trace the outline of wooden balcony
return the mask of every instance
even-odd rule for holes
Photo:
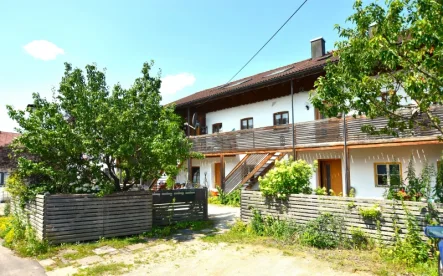
[[[292,148],[292,137],[293,129],[291,124],[282,126],[274,126],[220,133],[189,137],[193,143],[193,151],[200,152],[206,154],[267,151],[282,150]],[[377,118],[373,119],[365,118],[354,118],[350,117],[346,119],[346,130],[347,144],[352,145],[384,143],[411,141],[437,140],[440,133],[434,129],[428,129],[418,128],[409,130],[398,135],[398,137],[385,135],[369,135],[361,130],[362,126],[370,124],[376,126],[381,127],[386,125],[388,119],[382,118]],[[338,119],[334,118],[300,123],[296,123],[294,132],[296,149],[305,148],[340,146],[344,144],[344,124],[343,119]],[[435,107],[432,112],[439,117],[443,121],[443,107]],[[426,120],[427,115],[423,115],[421,119]]]

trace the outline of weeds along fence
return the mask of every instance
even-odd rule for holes
[[[199,188],[197,189],[163,190],[153,193],[153,202],[154,206],[153,211],[153,224],[158,226],[167,225],[182,221],[208,220],[208,190],[205,188]]]
[[[263,216],[269,215],[275,218],[289,220],[303,224],[318,217],[323,213],[328,213],[343,217],[345,228],[357,227],[366,233],[368,237],[376,239],[380,238],[384,243],[392,243],[394,239],[396,228],[400,237],[404,237],[407,232],[408,211],[415,219],[420,228],[426,226],[431,216],[435,219],[443,221],[443,214],[442,216],[443,205],[439,204],[429,209],[428,203],[414,202],[404,202],[405,209],[401,202],[389,200],[383,200],[312,195],[293,194],[286,200],[281,200],[266,198],[259,192],[242,190],[241,197],[241,219],[245,222],[250,221],[255,210],[259,211]],[[371,217],[363,217],[362,214],[366,210],[379,210],[379,215],[377,218]]]
[[[207,189],[192,189],[188,190],[174,190],[157,192],[153,194],[149,191],[145,192],[130,192],[120,193],[99,197],[89,194],[38,195],[22,209],[17,201],[11,200],[11,211],[20,217],[22,221],[30,224],[35,231],[38,238],[54,243],[78,242],[80,241],[97,240],[103,237],[114,237],[140,234],[151,230],[153,225],[165,225],[181,221],[204,220],[208,218],[207,200],[208,196]]]

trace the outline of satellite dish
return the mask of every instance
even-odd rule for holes
[[[194,127],[198,127],[199,125],[198,119],[197,116],[198,116],[197,112],[195,112],[192,117],[192,119],[191,123]]]

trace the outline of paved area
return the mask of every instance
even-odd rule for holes
[[[210,204],[209,206],[208,204],[208,213],[209,219],[214,221],[214,227],[223,231],[229,229],[229,225],[235,222],[235,220],[240,218],[240,208],[238,207],[232,207],[220,205],[214,205]]]
[[[45,271],[41,265],[37,261],[29,259],[21,258],[14,255],[12,251],[0,245],[0,275],[5,276],[33,276],[46,275]]]

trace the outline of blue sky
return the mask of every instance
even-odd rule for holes
[[[86,64],[96,62],[100,68],[107,68],[107,81],[110,86],[118,82],[127,88],[138,75],[144,61],[155,60],[157,68],[161,68],[164,85],[162,89],[164,104],[201,90],[225,83],[261,46],[304,0],[276,0],[272,1],[236,0],[210,1],[206,0],[118,1],[91,0],[63,1],[0,1],[1,16],[0,21],[2,42],[0,48],[0,130],[12,131],[15,125],[7,116],[5,105],[10,104],[17,108],[24,108],[31,100],[31,92],[38,92],[47,97],[52,97],[52,89],[57,87],[62,75],[64,62],[70,62],[76,67],[84,68]],[[333,27],[336,23],[343,24],[352,11],[353,0],[309,0],[306,4],[255,59],[238,75],[236,79],[308,58],[310,54],[310,39],[321,36],[325,37],[327,50],[331,50],[338,37]]]

